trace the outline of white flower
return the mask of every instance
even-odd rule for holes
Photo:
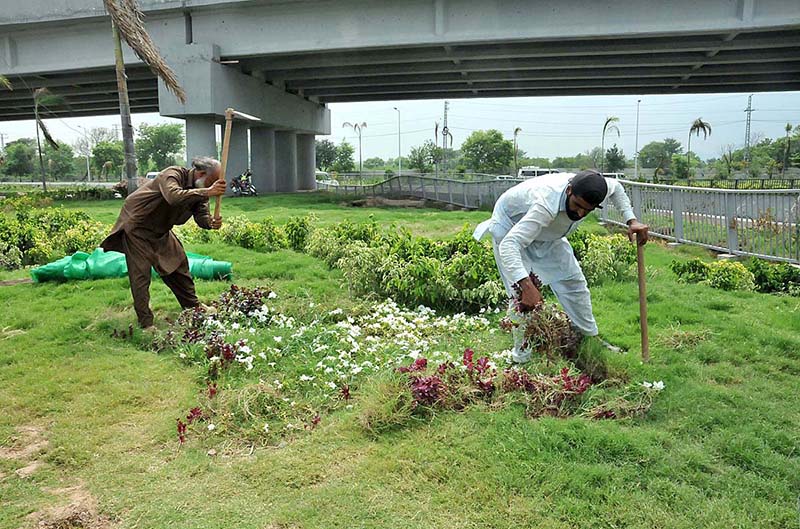
[[[234,322],[231,326],[232,329],[234,330],[238,330],[240,328],[240,324],[236,322]]]
[[[663,381],[658,381],[653,383],[653,389],[660,391],[664,389],[665,387],[665,385]]]
[[[314,308],[316,306],[314,302],[310,302],[309,304],[309,308]]]
[[[213,431],[216,427],[213,423],[209,423],[211,424],[208,424],[207,428],[209,431]]]
[[[248,329],[249,333],[254,334],[255,334],[256,330],[255,328],[251,327]]]
[[[263,429],[265,433],[269,433],[269,424],[267,423],[266,422],[263,428]]]
[[[277,294],[273,291],[272,291],[268,294],[267,298],[269,299],[273,299],[277,298]]]
[[[336,315],[344,313],[342,312],[344,311],[340,308],[337,308],[329,312],[329,315]]]
[[[278,389],[282,389],[283,385],[280,381],[276,379],[276,380],[273,381],[273,383]]]
[[[249,354],[252,350],[249,346],[245,345],[241,345],[243,346],[239,347],[239,351],[246,354]]]
[[[652,383],[645,381],[644,380],[641,385],[646,388],[651,388],[653,387]]]
[[[299,378],[299,380],[304,382],[309,381],[313,381],[315,377],[303,374]]]
[[[332,381],[330,381],[325,384],[332,389],[336,389],[337,387],[336,383]]]
[[[185,359],[187,355],[184,353],[180,353],[179,356],[181,359]]]
[[[347,406],[346,404],[346,409],[350,410],[351,408],[352,410],[353,406],[352,404],[348,404]]]
[[[258,353],[258,355],[261,359],[266,360],[267,358],[266,354],[263,352]]]
[[[273,336],[274,340],[278,343],[281,343],[282,339],[282,337],[280,336]]]

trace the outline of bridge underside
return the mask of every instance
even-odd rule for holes
[[[245,72],[255,72],[276,83],[284,83],[287,89],[322,102],[344,102],[409,99],[583,95],[665,94],[800,90],[800,28],[776,31],[712,33],[629,38],[613,38],[512,42],[330,52],[296,55],[250,57],[233,55],[222,58],[239,64]]]
[[[708,93],[800,90],[800,28],[765,31],[687,34],[645,37],[525,41],[438,46],[394,47],[306,53],[259,55],[222,55],[219,62],[299,96],[323,103],[410,99],[543,96]],[[48,108],[50,116],[81,116],[118,113],[118,98],[114,69],[108,66],[86,71],[31,74],[11,78],[16,90],[2,93],[0,100],[0,121],[34,118],[29,87],[47,87],[65,98],[65,104]],[[142,65],[129,65],[127,69],[132,112],[159,112],[158,84],[154,75]]]

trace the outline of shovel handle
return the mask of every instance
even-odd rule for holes
[[[640,318],[642,358],[642,362],[646,363],[650,361],[647,316],[647,309],[645,273],[644,245],[639,244],[639,234],[637,234],[637,265],[639,296]]]

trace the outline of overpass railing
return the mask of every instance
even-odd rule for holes
[[[630,198],[637,218],[649,225],[653,235],[665,239],[699,246],[736,255],[751,255],[773,260],[800,263],[800,189],[760,190],[736,190],[642,183],[620,180]],[[503,192],[519,182],[515,179],[469,182],[420,176],[401,176],[370,185],[343,185],[335,186],[319,184],[320,189],[347,195],[398,198],[412,197],[430,200],[470,209],[491,209],[497,199]],[[611,206],[600,211],[602,221],[623,226],[620,212]]]

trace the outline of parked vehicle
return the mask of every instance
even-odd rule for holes
[[[146,179],[151,180],[156,178],[160,173],[156,171],[157,172],[148,172],[145,177]]]
[[[563,172],[559,169],[540,168],[537,166],[526,166],[519,168],[517,178],[522,179],[528,179],[538,177],[543,175],[556,173]]]
[[[246,169],[248,170],[233,178],[229,184],[234,196],[257,196],[258,194],[256,189],[250,179],[252,173],[250,169]]]

